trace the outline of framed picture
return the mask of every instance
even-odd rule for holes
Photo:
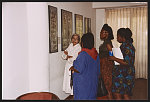
[[[52,6],[48,5],[48,10],[49,24],[49,53],[59,52],[58,51],[58,19],[57,12],[57,8]]]
[[[75,33],[80,35],[81,38],[83,34],[83,16],[78,14],[75,14]]]
[[[91,31],[91,18],[84,17],[84,33],[92,32]]]
[[[72,31],[73,27],[72,20],[72,12],[71,12],[61,9],[61,50],[63,51],[68,47],[71,42]]]

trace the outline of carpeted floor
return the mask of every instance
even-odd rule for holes
[[[130,98],[133,100],[147,100],[148,98],[148,80],[144,79],[136,79],[135,82],[135,87],[133,89],[133,96]]]
[[[133,89],[133,95],[131,96],[131,100],[147,100],[148,98],[148,80],[144,79],[136,79],[135,82],[135,87]],[[71,95],[69,96],[64,100],[73,100],[73,96]]]

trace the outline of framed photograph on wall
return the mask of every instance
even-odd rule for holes
[[[52,6],[48,5],[48,10],[49,24],[49,53],[59,52],[58,51],[58,21],[57,8]]]
[[[91,31],[91,18],[84,17],[84,33],[92,32]]]
[[[81,38],[83,34],[83,16],[78,14],[75,14],[75,33],[80,35]]]
[[[71,12],[61,9],[61,50],[63,51],[68,47],[71,42],[72,30],[73,30],[72,17],[72,12]]]

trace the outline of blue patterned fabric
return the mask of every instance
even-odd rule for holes
[[[74,100],[95,100],[97,96],[98,81],[98,77],[100,73],[100,62],[99,57],[98,55],[96,60],[94,60],[89,54],[84,51],[82,51],[78,56],[76,60],[75,60],[73,64],[74,68],[78,70],[81,73],[76,73],[76,71],[73,75],[73,88]]]
[[[112,72],[113,77],[112,78],[112,84],[113,82],[112,88],[112,92],[114,92],[122,94],[126,94],[131,95],[132,93],[132,88],[134,87],[135,73],[134,60],[135,62],[135,49],[132,43],[126,42],[124,42],[120,47],[121,50],[123,55],[124,59],[125,62],[129,64],[127,65],[115,65]]]

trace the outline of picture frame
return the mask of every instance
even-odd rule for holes
[[[75,33],[80,35],[81,38],[83,34],[83,16],[78,14],[75,14]]]
[[[49,24],[49,53],[53,53],[58,52],[58,19],[57,8],[52,6],[48,5],[48,10]]]
[[[67,48],[71,42],[72,33],[73,29],[72,14],[72,12],[61,9],[61,51],[63,51],[67,49]]]
[[[84,17],[84,33],[92,32],[91,31],[91,18]]]

